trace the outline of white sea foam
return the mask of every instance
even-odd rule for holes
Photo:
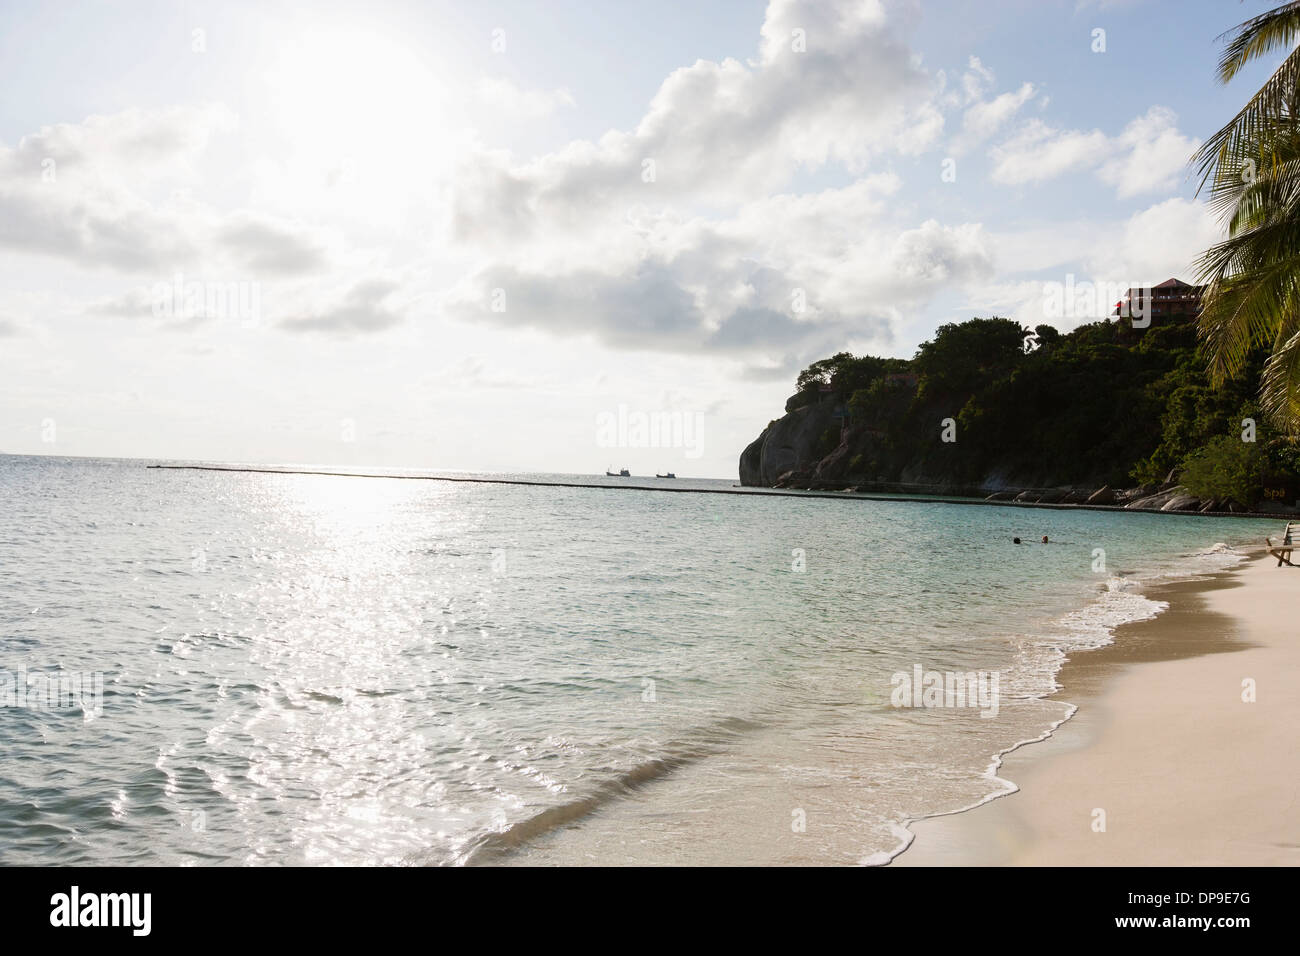
[[[1058,622],[1067,636],[1063,649],[1067,651],[1092,649],[1112,643],[1115,630],[1122,625],[1153,618],[1167,609],[1168,603],[1149,598],[1144,592],[1153,584],[1195,578],[1228,570],[1240,564],[1246,558],[1243,553],[1219,541],[1208,548],[1185,555],[1139,574],[1122,574],[1109,577],[1100,596],[1084,607],[1066,614]]]
[[[1193,557],[1198,567],[1214,570],[1225,570],[1236,566],[1245,560],[1245,555],[1241,552],[1224,543],[1220,542],[1207,549],[1196,553]]]
[[[1143,593],[1141,582],[1132,578],[1112,577],[1107,580],[1105,589],[1097,599],[1085,607],[1068,613],[1058,622],[1062,633],[1061,647],[1065,652],[1095,649],[1112,643],[1115,629],[1122,625],[1154,618],[1169,606],[1166,602],[1152,600]]]
[[[1100,593],[1086,605],[1064,614],[1039,634],[1018,640],[1012,673],[1003,675],[1005,700],[1040,700],[1062,689],[1055,677],[1071,654],[1099,648],[1114,643],[1116,630],[1123,625],[1155,618],[1169,608],[1169,603],[1148,597],[1145,591],[1151,584],[1205,577],[1233,568],[1245,560],[1246,555],[1221,541],[1207,548],[1184,555],[1138,574],[1115,574],[1108,577]],[[901,827],[896,827],[898,842],[892,850],[873,854],[861,860],[862,865],[886,865],[907,850],[916,839],[910,825],[917,820],[963,813],[1018,790],[1014,782],[998,775],[1004,756],[1020,747],[1046,740],[1079,710],[1076,704],[1060,701],[1067,708],[1063,716],[1051,722],[1040,736],[1021,741],[995,754],[986,773],[991,789],[978,801],[956,809],[935,812],[905,820]]]

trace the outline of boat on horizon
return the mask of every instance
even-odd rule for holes
[[[665,474],[660,474],[656,473],[656,478],[675,479],[676,477],[675,473],[669,472]]]
[[[617,473],[611,470],[607,466],[606,476],[617,477],[631,477],[630,473],[628,469],[624,468]]]

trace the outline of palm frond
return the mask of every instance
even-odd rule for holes
[[[1211,380],[1218,384],[1238,374],[1245,366],[1253,349],[1274,343],[1277,335],[1280,311],[1296,297],[1296,275],[1300,269],[1300,255],[1247,271],[1241,271],[1213,280],[1206,292],[1198,325],[1208,355]]]
[[[1218,79],[1225,84],[1230,82],[1246,64],[1279,48],[1294,46],[1296,39],[1300,34],[1300,0],[1294,0],[1244,22],[1220,37],[1228,40],[1218,66]]]
[[[1269,143],[1269,130],[1280,120],[1300,116],[1300,47],[1292,51],[1259,90],[1226,125],[1207,139],[1190,160],[1201,178],[1200,189],[1212,179],[1220,166],[1230,166],[1244,156],[1257,156],[1262,172],[1275,166],[1276,158],[1272,151],[1260,147]]]
[[[1196,195],[1207,192],[1207,202],[1226,224],[1227,236],[1204,253],[1198,264],[1198,279],[1206,285],[1198,326],[1213,383],[1219,384],[1245,369],[1258,349],[1270,350],[1260,381],[1260,407],[1285,433],[1300,434],[1300,44],[1300,0],[1293,0],[1246,21],[1224,35],[1226,42],[1218,67],[1218,80],[1227,84],[1249,63],[1280,50],[1289,51],[1268,79],[1231,120],[1196,151],[1191,162],[1201,176]]]
[[[1289,315],[1289,321],[1280,329],[1271,354],[1265,364],[1261,380],[1260,400],[1263,410],[1283,433],[1294,435],[1300,434],[1300,315],[1293,308]]]

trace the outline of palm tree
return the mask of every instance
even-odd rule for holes
[[[1209,358],[1210,375],[1216,384],[1243,371],[1254,348],[1269,348],[1260,387],[1261,406],[1279,428],[1290,435],[1300,434],[1300,46],[1300,0],[1295,0],[1245,22],[1223,36],[1228,40],[1217,70],[1220,82],[1229,83],[1248,63],[1281,48],[1291,50],[1282,63],[1237,115],[1200,148],[1193,159],[1201,175],[1201,189],[1209,188],[1210,203],[1227,221],[1228,238],[1209,249],[1199,261],[1200,280],[1207,285],[1199,327]]]

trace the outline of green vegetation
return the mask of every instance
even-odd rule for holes
[[[1261,456],[1256,445],[1241,441],[1238,436],[1219,435],[1186,459],[1181,479],[1183,483],[1192,494],[1209,499],[1231,499],[1252,506],[1259,500],[1262,486],[1260,476]]]
[[[821,432],[816,452],[823,457],[835,450],[829,478],[869,481],[970,484],[1000,483],[1030,487],[1162,484],[1177,471],[1195,495],[1251,503],[1266,497],[1300,496],[1300,451],[1261,416],[1252,386],[1266,359],[1261,349],[1248,354],[1243,377],[1212,385],[1198,346],[1195,318],[1169,317],[1141,330],[1124,321],[1096,321],[1064,334],[1046,325],[1031,331],[1006,318],[977,319],[942,326],[910,361],[841,353],[810,365],[799,377],[788,410],[830,400],[845,409],[845,435]],[[955,419],[956,442],[941,441],[942,420]]]
[[[1300,4],[1291,1],[1232,29],[1218,68],[1218,79],[1226,84],[1252,61],[1278,51],[1290,51],[1277,69],[1231,121],[1206,141],[1195,157],[1212,205],[1221,212],[1228,226],[1228,238],[1207,250],[1200,263],[1201,280],[1208,284],[1200,325],[1209,357],[1210,377],[1215,384],[1246,373],[1252,352],[1261,348],[1270,352],[1259,376],[1261,406],[1275,426],[1293,435],[1300,434],[1300,128],[1296,123],[1300,100]]]

